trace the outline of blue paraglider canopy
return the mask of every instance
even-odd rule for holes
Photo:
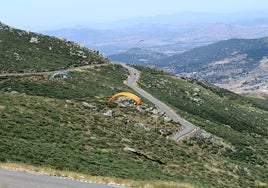
[[[59,72],[56,72],[52,75],[51,75],[50,79],[54,79],[55,77],[59,76],[70,79],[71,78],[72,78],[70,74],[66,72],[61,71],[57,71]]]

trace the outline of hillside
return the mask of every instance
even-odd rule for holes
[[[267,176],[267,127],[268,107],[259,101],[249,101],[241,96],[201,81],[172,76],[158,70],[142,67],[136,67],[142,73],[138,85],[167,104],[183,117],[200,128],[189,138],[178,143],[168,138],[182,127],[170,121],[146,99],[142,98],[142,105],[137,106],[132,101],[125,98],[119,98],[113,103],[107,102],[110,96],[120,91],[135,92],[123,84],[129,73],[120,65],[106,63],[105,65],[67,71],[72,75],[72,79],[60,78],[50,79],[50,71],[43,74],[0,76],[0,161],[4,164],[15,163],[26,164],[35,166],[35,170],[44,167],[60,170],[77,172],[86,175],[111,178],[115,181],[124,180],[135,187],[193,187],[267,187]],[[50,70],[64,66],[65,61],[58,61],[58,51],[50,59],[54,64]],[[93,53],[93,57],[100,58],[95,64],[102,64],[103,57]],[[15,67],[11,72],[21,72],[20,67]],[[34,56],[39,56],[42,51],[37,49]],[[21,66],[29,68],[27,62],[23,61]],[[3,61],[0,66],[7,67],[7,61]],[[6,58],[14,55],[6,52]],[[11,29],[12,33],[17,33],[17,29]],[[13,51],[12,47],[6,51]],[[39,70],[45,69],[41,65]],[[58,39],[52,38],[57,43]]]
[[[197,48],[178,55],[175,55],[162,61],[161,62],[162,66],[172,70],[173,73],[204,80],[221,86],[236,92],[241,93],[255,92],[262,93],[268,93],[268,87],[267,83],[268,75],[268,63],[267,59],[268,53],[268,38],[261,38],[257,39],[232,39]]]

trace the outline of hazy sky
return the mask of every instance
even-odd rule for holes
[[[106,22],[126,19],[131,18],[151,16],[165,14],[169,14],[177,12],[219,12],[226,13],[247,10],[268,10],[268,0],[0,0],[0,21],[11,26],[23,29],[49,29],[53,27],[63,27],[65,26],[85,23],[100,22]]]

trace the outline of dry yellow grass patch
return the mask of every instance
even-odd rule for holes
[[[58,176],[81,180],[93,182],[106,183],[111,183],[129,186],[137,186],[145,188],[197,188],[197,187],[190,184],[184,183],[167,182],[157,181],[138,181],[127,179],[116,178],[106,177],[96,176],[92,176],[85,174],[62,170],[57,170],[47,167],[38,167],[29,165],[14,163],[0,163],[0,167],[2,168],[16,170],[20,170],[39,173],[52,175],[53,176]],[[4,188],[1,185],[0,186],[0,188]]]

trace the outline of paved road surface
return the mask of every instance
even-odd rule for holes
[[[182,118],[178,115],[170,108],[166,105],[145,91],[140,88],[136,86],[136,81],[137,81],[139,77],[139,73],[136,69],[125,64],[121,64],[126,68],[127,68],[130,74],[125,84],[132,88],[134,90],[145,98],[152,102],[153,103],[161,110],[164,112],[174,121],[181,124],[183,128],[183,130],[172,137],[173,140],[178,141],[184,137],[190,134],[194,131],[196,127],[194,125],[187,121]]]
[[[52,176],[42,174],[32,173],[21,171],[8,170],[1,168],[0,169],[0,188],[117,188],[124,188],[123,186],[115,185],[102,184],[87,182],[79,181],[71,179]]]

